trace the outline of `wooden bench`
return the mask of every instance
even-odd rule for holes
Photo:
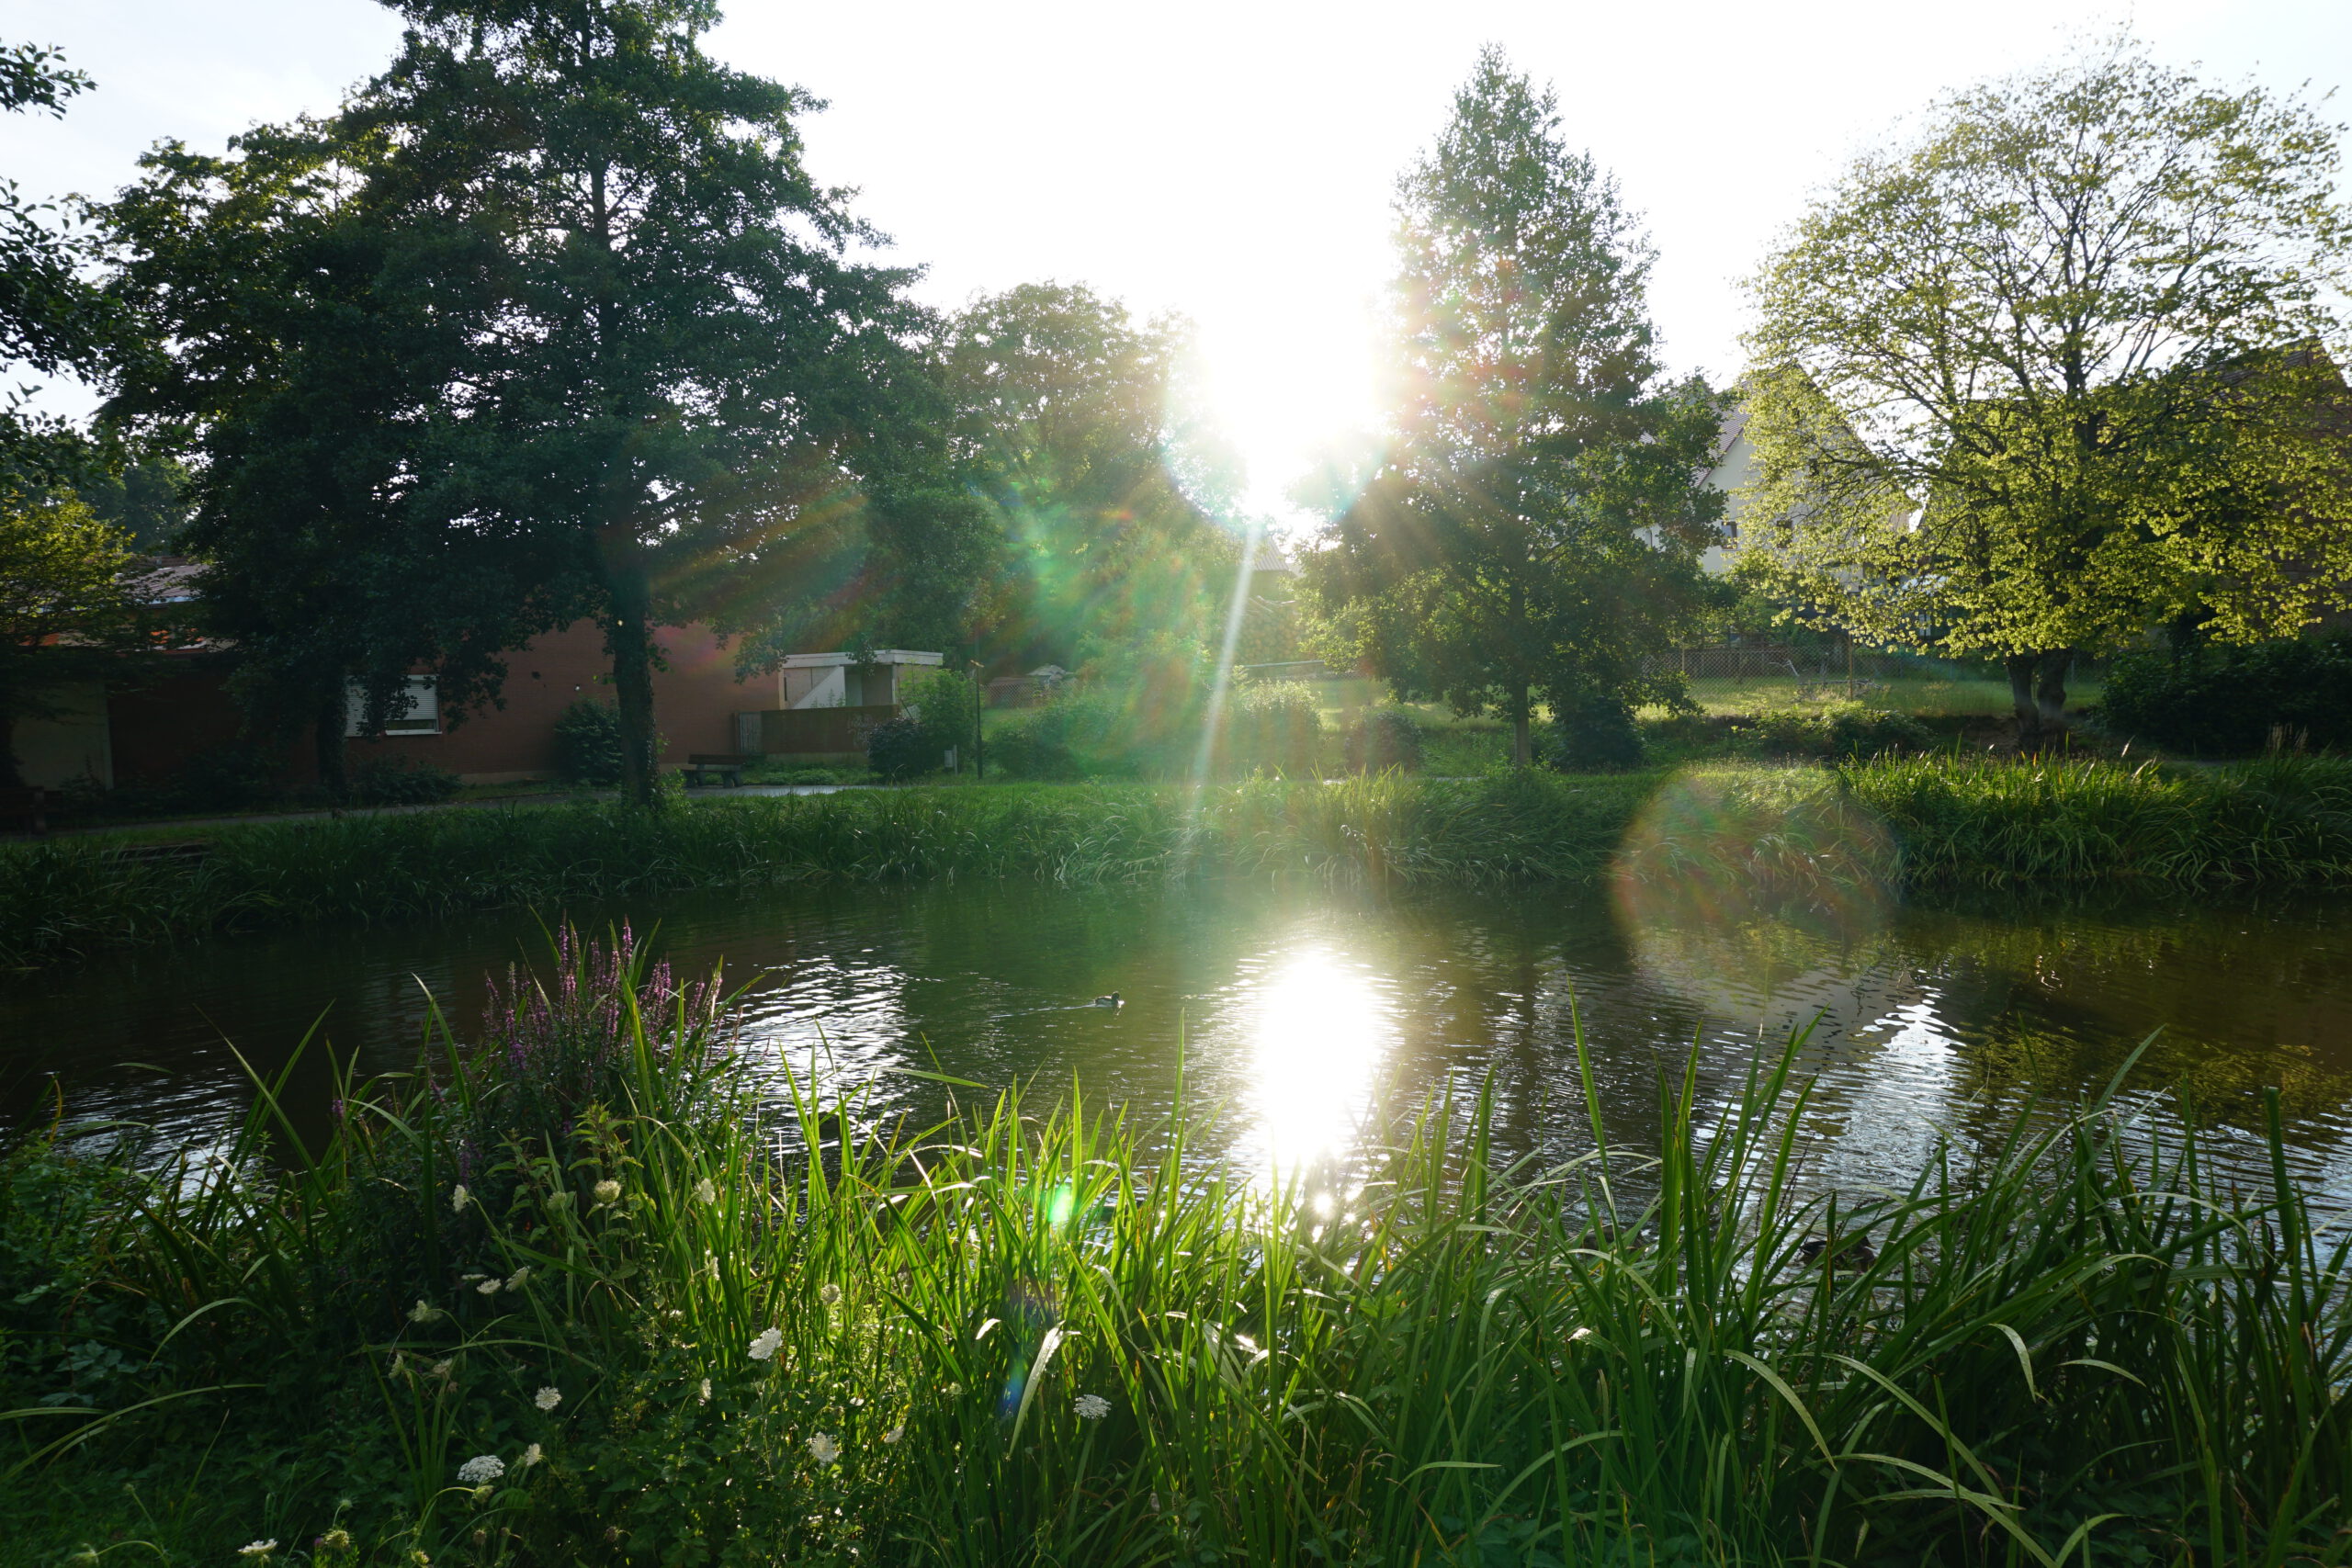
[[[44,789],[37,787],[28,789],[0,790],[0,827],[15,821],[23,823],[27,831],[35,836],[46,836],[49,793]]]
[[[686,784],[699,786],[714,779],[725,786],[741,786],[743,770],[759,759],[749,754],[692,754],[682,771]]]

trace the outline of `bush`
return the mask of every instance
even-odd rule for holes
[[[1346,732],[1343,743],[1347,768],[1354,772],[1377,772],[1394,769],[1416,773],[1424,766],[1424,738],[1421,727],[1409,712],[1400,707],[1369,708]]]
[[[2107,729],[2177,750],[2223,755],[2254,753],[2271,742],[2274,733],[2287,745],[2328,748],[2352,746],[2352,638],[2335,637],[2232,647],[2211,646],[2177,656],[2157,649],[2127,653],[2115,659],[2105,681],[2098,715]]]
[[[1643,740],[1629,705],[1614,695],[1593,694],[1582,698],[1555,716],[1546,760],[1564,773],[1611,772],[1639,766],[1644,755]]]
[[[875,774],[888,781],[905,782],[938,768],[942,756],[926,727],[914,717],[897,717],[876,725],[869,735],[867,746],[868,763]]]
[[[274,805],[282,801],[285,792],[279,778],[278,760],[250,742],[232,742],[209,748],[189,757],[172,779],[164,802],[165,809],[229,811]]]
[[[1084,769],[1067,739],[1066,703],[1059,700],[1006,725],[987,740],[985,766],[1007,779],[1059,782],[1074,781],[1084,776]]]
[[[461,784],[458,774],[439,765],[402,756],[372,759],[353,770],[350,780],[352,799],[362,805],[390,806],[437,804],[454,798]]]
[[[617,784],[622,778],[622,751],[617,707],[612,704],[583,698],[566,708],[554,726],[557,769],[562,779],[574,784],[608,787]],[[650,747],[653,759],[658,759],[663,745],[658,731]]]
[[[967,762],[978,714],[979,693],[975,682],[961,673],[943,669],[930,671],[909,683],[906,704],[909,715],[918,720],[933,756],[932,767],[944,767],[944,757],[951,750],[957,751],[959,762]]]
[[[1856,701],[1838,700],[1815,705],[1795,705],[1764,710],[1751,722],[1736,728],[1740,739],[1766,755],[1848,759],[1871,757],[1898,751],[1926,750],[1935,739],[1927,727],[1909,715],[1869,707]]]
[[[1245,684],[1235,693],[1226,728],[1226,760],[1228,767],[1238,772],[1263,771],[1310,778],[1319,773],[1318,756],[1322,733],[1317,695],[1309,686],[1296,681]]]

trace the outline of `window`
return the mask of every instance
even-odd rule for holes
[[[425,735],[441,733],[436,677],[427,675],[408,677],[403,694],[394,695],[384,728],[386,735]],[[366,694],[359,682],[349,682],[346,689],[346,737],[358,737],[363,733],[362,723],[366,709]]]

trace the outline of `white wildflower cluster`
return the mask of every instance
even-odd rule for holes
[[[707,1404],[712,1395],[712,1381],[707,1377],[700,1381],[698,1394],[698,1404]]]
[[[526,1266],[519,1269],[505,1280],[505,1289],[511,1292],[521,1289],[529,1280],[531,1269]]]
[[[595,1183],[593,1191],[595,1201],[601,1204],[609,1204],[618,1201],[622,1194],[622,1185],[617,1179],[605,1179]]]
[[[755,1337],[749,1348],[750,1358],[757,1361],[764,1361],[775,1357],[783,1343],[783,1336],[779,1328],[771,1326]]]
[[[831,1465],[838,1461],[842,1452],[841,1445],[829,1434],[820,1431],[808,1439],[808,1448],[813,1459],[820,1464]]]
[[[486,1296],[495,1294],[502,1287],[502,1281],[494,1276],[481,1280],[476,1286],[477,1292]]]
[[[821,1303],[829,1309],[838,1304],[842,1297],[842,1288],[836,1283],[827,1282],[819,1290],[819,1298]]]
[[[446,1314],[421,1297],[407,1314],[411,1321],[419,1324],[427,1324],[440,1319]]]
[[[240,1558],[255,1559],[266,1558],[277,1551],[279,1543],[276,1539],[256,1540],[237,1550]]]
[[[717,1186],[711,1179],[706,1177],[697,1181],[695,1190],[695,1195],[697,1201],[705,1204],[716,1203],[718,1196]]]
[[[458,1184],[453,1188],[450,1201],[451,1208],[454,1213],[462,1213],[471,1200],[469,1190],[463,1184]]]
[[[506,1469],[504,1461],[496,1455],[479,1455],[465,1461],[458,1469],[458,1479],[461,1483],[471,1486],[486,1484],[503,1477]]]
[[[882,1440],[886,1445],[895,1445],[903,1438],[905,1431],[905,1425],[901,1423],[893,1427],[883,1434]]]
[[[1075,1413],[1080,1418],[1090,1421],[1096,1421],[1107,1416],[1112,1408],[1110,1403],[1102,1397],[1092,1393],[1078,1395],[1074,1403]]]
[[[534,1404],[541,1412],[553,1412],[561,1402],[563,1396],[558,1388],[550,1385],[540,1387],[534,1396]]]
[[[519,1463],[522,1468],[527,1469],[535,1466],[543,1461],[545,1456],[541,1445],[536,1441],[527,1446],[520,1457]]]

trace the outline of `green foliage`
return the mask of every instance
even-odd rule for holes
[[[141,644],[148,617],[137,593],[130,538],[122,531],[99,519],[76,497],[17,486],[0,472],[0,787],[19,787],[21,781],[6,740],[17,718],[49,716],[52,687],[64,681],[105,679],[116,656]]]
[[[924,725],[910,717],[897,717],[876,725],[868,737],[867,753],[870,769],[878,777],[893,783],[906,782],[939,768],[941,758]]]
[[[1396,291],[1400,398],[1378,468],[1348,486],[1323,549],[1306,557],[1306,580],[1327,619],[1324,639],[1341,657],[1366,661],[1402,695],[1442,697],[1462,714],[1498,713],[1514,725],[1516,762],[1531,761],[1530,717],[1539,700],[1560,712],[1595,696],[1624,702],[1667,698],[1675,687],[1645,660],[1669,648],[1702,597],[1696,556],[1713,537],[1723,498],[1701,480],[1722,411],[1701,384],[1664,385],[1644,301],[1649,254],[1611,180],[1562,141],[1556,104],[1489,48],[1461,91],[1438,144],[1401,181]]]
[[[981,688],[976,681],[962,671],[942,668],[916,677],[906,688],[903,700],[906,706],[919,717],[925,743],[932,754],[927,768],[942,767],[941,758],[951,750],[956,750],[964,767],[968,768],[980,711]]]
[[[392,756],[365,761],[353,771],[351,795],[358,804],[375,806],[435,805],[453,798],[460,787],[460,777],[449,769],[408,756]]]
[[[1759,275],[1745,432],[1758,457],[1739,542],[1742,565],[1803,606],[1878,642],[2017,659],[2021,680],[2064,650],[2105,651],[2131,643],[2152,623],[2183,616],[2232,641],[2285,635],[2341,598],[2352,575],[2352,482],[2339,455],[2344,382],[2318,344],[2336,340],[2330,292],[2344,281],[2347,214],[2334,197],[2337,133],[2311,106],[2250,87],[2232,94],[2157,64],[2128,35],[2089,45],[2074,62],[1962,90],[1937,105],[1912,145],[1863,158],[1804,218]],[[2020,689],[2018,719],[2033,734],[2063,702],[2063,671],[2038,701]]]
[[[1611,772],[1639,766],[1644,755],[1643,739],[1629,705],[1622,698],[1607,694],[1586,694],[1555,710],[1553,724],[1554,745],[1546,760],[1562,771],[1573,773]]]
[[[1235,772],[1261,771],[1295,778],[1318,776],[1322,734],[1317,691],[1306,683],[1295,682],[1263,682],[1240,684],[1230,694],[1221,750],[1225,766]]]
[[[2140,649],[2119,655],[2110,662],[2098,712],[2103,727],[2178,751],[2224,755],[2252,753],[2277,740],[2290,747],[2352,748],[2352,637],[2338,637],[2246,645],[2207,645],[2176,653]]]
[[[1842,699],[1815,704],[1795,704],[1762,709],[1749,722],[1734,725],[1736,739],[1767,756],[1815,758],[1867,758],[1888,752],[1925,750],[1933,743],[1934,736],[1923,723],[1907,714],[1871,708],[1857,700]]]
[[[560,778],[574,784],[610,788],[622,778],[622,744],[618,715],[613,704],[584,697],[568,705],[553,724],[556,766]]]
[[[1162,635],[1203,638],[1229,594],[1239,551],[1213,514],[1228,511],[1239,490],[1231,456],[1198,421],[1183,418],[1182,365],[1190,347],[1190,325],[1173,318],[1138,325],[1124,306],[1081,287],[1035,283],[977,299],[947,321],[936,351],[936,371],[955,410],[956,445],[998,513],[1005,554],[989,613],[990,647],[1013,649],[1021,667],[1069,659],[1084,645],[1117,645]]]
[[[74,1445],[1,1484],[18,1542],[57,1557],[128,1507],[122,1485],[182,1500],[137,1522],[171,1560],[221,1561],[249,1540],[350,1538],[317,1560],[376,1564],[775,1561],[991,1567],[1020,1562],[1855,1562],[2132,1561],[2149,1540],[2194,1540],[2211,1562],[2327,1560],[2352,1473],[2352,1248],[2289,1182],[2275,1095],[2267,1132],[2276,1190],[2245,1196],[2214,1176],[2193,1135],[2153,1145],[2127,1134],[2110,1100],[1988,1117],[1966,1141],[1932,1141],[1911,1175],[1858,1199],[1819,1188],[1802,1167],[1797,1049],[1718,1096],[1692,1062],[1657,1088],[1651,1138],[1608,1147],[1588,1064],[1583,1147],[1531,1158],[1505,1145],[1492,1098],[1471,1090],[1387,1113],[1351,1167],[1249,1182],[1217,1161],[1227,1128],[1188,1107],[1159,1126],[1102,1111],[1074,1089],[1054,1107],[986,1093],[935,1126],[885,1121],[866,1100],[792,1080],[778,1117],[731,1046],[717,977],[696,987],[568,937],[544,980],[513,976],[478,1034],[431,1027],[436,1077],[347,1085],[324,1145],[308,1153],[277,1138],[272,1085],[228,1147],[144,1160],[28,1139],[0,1162],[0,1390],[17,1411],[62,1392],[34,1440]]]
[[[701,800],[658,825],[594,804],[238,827],[215,832],[202,859],[168,862],[119,858],[99,839],[0,847],[0,965],[34,965],[177,936],[331,920],[393,920],[461,909],[623,899],[669,889],[1021,877],[1069,885],[1148,885],[1169,877],[1292,875],[1437,886],[1587,883],[1603,871],[1658,781],[1648,774],[1572,778],[1530,769],[1514,776],[1450,779],[1369,775],[1327,784],[1256,780],[1204,790],[1128,785],[845,792],[823,796]],[[1902,853],[1895,875],[1905,886],[2334,886],[2352,885],[2352,764],[2311,759],[2175,771],[2098,761],[2029,762],[1930,756],[1840,763],[1831,777],[1887,824]],[[1770,790],[1812,772],[1753,767],[1709,773]]]
[[[1345,732],[1343,743],[1347,768],[1351,772],[1420,771],[1425,761],[1423,728],[1409,710],[1394,705],[1369,706]]]

